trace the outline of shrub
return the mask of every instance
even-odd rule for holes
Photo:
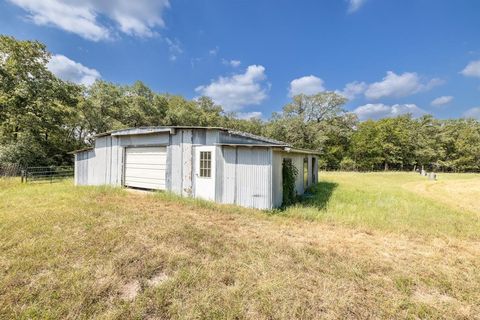
[[[295,188],[295,181],[298,174],[298,170],[293,164],[292,159],[284,159],[282,167],[282,175],[283,195],[283,199],[282,206],[288,206],[295,203],[297,195]]]
[[[349,157],[344,157],[340,163],[340,166],[341,170],[348,171],[352,171],[356,170],[357,166],[356,162],[354,160]]]

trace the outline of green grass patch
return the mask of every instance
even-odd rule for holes
[[[444,205],[404,188],[404,184],[422,180],[407,174],[371,174],[321,173],[322,183],[316,188],[316,196],[284,211],[265,212],[185,198],[162,192],[147,194],[106,187],[74,187],[72,182],[21,184],[17,179],[0,179],[0,319],[194,319],[391,318],[473,318],[480,313],[480,247],[473,232],[477,226],[474,214]],[[442,225],[435,219],[457,224],[457,230]],[[439,211],[431,210],[423,214],[420,210],[437,206]],[[449,176],[445,181],[459,182],[456,177]],[[425,224],[426,216],[432,220],[430,227]],[[474,182],[475,177],[459,177]],[[412,198],[420,203],[411,204]]]
[[[427,197],[409,188],[412,183],[426,184],[431,183],[427,178],[414,173],[345,173],[321,172],[320,177],[320,183],[312,189],[313,196],[306,199],[301,203],[284,210],[283,215],[335,223],[356,227],[417,235],[449,236],[478,239],[480,235],[480,214],[463,210]],[[463,179],[478,180],[478,188],[480,194],[480,175],[468,174],[441,174],[438,181],[433,183],[448,183]]]

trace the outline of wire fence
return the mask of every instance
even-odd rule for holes
[[[48,167],[29,167],[21,171],[21,178],[22,182],[53,182],[73,177],[74,175],[74,168],[71,166],[52,166]]]
[[[17,177],[21,175],[21,171],[22,169],[20,165],[19,164],[11,163],[0,163],[0,177]]]

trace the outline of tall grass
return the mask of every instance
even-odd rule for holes
[[[312,220],[317,220],[376,230],[381,230],[418,235],[449,236],[480,239],[480,214],[458,209],[445,202],[432,199],[416,191],[414,187],[419,184],[432,184],[427,178],[414,173],[370,173],[320,172],[320,185],[313,188],[314,196],[293,207],[287,209],[284,214],[288,216],[300,217]],[[480,175],[468,174],[442,174],[437,183],[446,183],[456,181],[460,179],[470,179],[476,182],[480,192]]]
[[[319,192],[308,202],[285,211],[263,212],[191,199],[182,199],[167,193],[146,194],[105,187],[74,187],[70,180],[58,183],[20,184],[16,179],[0,180],[0,319],[236,319],[431,318],[476,318],[480,312],[480,244],[472,234],[466,236],[449,228],[431,227],[416,235],[424,226],[423,218],[417,221],[408,210],[420,210],[423,206],[408,205],[409,201],[423,198],[401,188],[412,179],[410,175],[361,175],[337,173],[323,174]],[[471,221],[448,218],[462,230],[471,230],[462,223],[476,225],[474,215],[455,211],[432,211],[424,215],[459,213]],[[405,207],[396,215],[384,211]],[[428,205],[438,205],[434,200],[424,199]],[[356,212],[355,208],[363,211],[367,218]],[[409,225],[409,232],[401,232]]]

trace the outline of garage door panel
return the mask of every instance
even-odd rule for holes
[[[125,172],[125,177],[124,181],[126,186],[150,189],[165,189],[166,165],[166,147],[135,147],[126,149]]]
[[[127,163],[128,168],[131,169],[136,169],[155,170],[165,170],[166,168],[166,164],[149,164],[131,163]]]
[[[132,154],[134,155],[128,155],[126,163],[129,164],[138,164],[155,165],[162,164],[166,162],[166,156],[155,155],[149,156],[142,155],[138,155]]]
[[[143,178],[149,180],[153,179],[156,180],[161,179],[159,180],[164,180],[165,174],[165,170],[153,170],[155,171],[150,170],[148,173],[148,177],[147,175],[146,177],[145,170],[137,170],[131,169],[133,170],[127,170],[129,171],[125,174],[126,179],[131,178]]]
[[[157,180],[150,180],[142,178],[134,177],[130,177],[129,180],[129,185],[127,186],[134,187],[143,188],[143,184],[148,185],[152,188],[149,189],[162,189],[166,186],[164,182],[160,182]]]
[[[131,151],[132,154],[158,154],[160,150],[161,151],[165,151],[166,149],[166,147],[156,146],[158,147],[131,147],[127,148]]]
[[[147,160],[159,158],[166,158],[166,155],[158,154],[159,153],[153,154],[136,153],[132,153],[131,152],[129,161],[142,160]]]

